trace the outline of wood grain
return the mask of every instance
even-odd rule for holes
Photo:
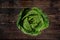
[[[1,1],[0,2],[0,39],[31,39],[44,40],[59,40],[60,38],[60,1],[58,0],[12,0],[14,1],[10,0],[12,1],[7,0],[3,1],[5,0]],[[18,15],[21,9],[25,8],[29,7],[28,8],[34,7],[38,7],[42,9],[44,13],[45,11],[48,16],[50,24],[48,28],[45,30],[41,32],[43,33],[39,35],[35,37],[34,37],[27,35],[26,35],[19,30],[18,29],[16,25],[16,20],[17,22]]]

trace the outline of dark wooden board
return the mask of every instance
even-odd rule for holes
[[[12,0],[14,1],[10,0],[12,1],[6,0],[5,1],[3,0],[1,1],[0,2],[0,39],[33,39],[46,40],[59,40],[60,38],[60,0]],[[18,15],[21,9],[25,8],[29,7],[28,8],[34,7],[38,7],[41,8],[45,13],[46,11],[47,16],[48,14],[49,21],[50,23],[48,28],[41,32],[43,33],[35,37],[30,36],[23,33],[19,30],[18,29],[16,25],[16,20],[17,22]]]

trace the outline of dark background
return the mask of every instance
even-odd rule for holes
[[[38,39],[41,40],[39,39],[44,40],[59,40],[60,38],[60,0],[0,0],[0,39]],[[42,9],[48,16],[49,20],[50,23],[48,24],[50,24],[48,28],[46,30],[42,31],[42,34],[35,37],[34,37],[27,35],[26,35],[19,30],[18,29],[16,25],[16,20],[17,22],[18,15],[21,9],[26,8],[28,7],[28,8],[37,7],[38,7]]]

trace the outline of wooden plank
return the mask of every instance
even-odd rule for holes
[[[60,1],[56,0],[57,1],[47,0],[18,0],[16,1],[9,1],[11,2],[7,1],[1,2],[0,9],[0,39],[31,39],[44,40],[59,40],[60,38]],[[34,6],[41,8],[43,11],[44,12],[48,15],[49,20],[50,24],[48,28],[42,31],[42,34],[35,37],[30,36],[23,33],[17,28],[16,23],[20,10],[27,7],[29,8],[32,7],[36,7]],[[15,3],[12,3],[13,2]]]

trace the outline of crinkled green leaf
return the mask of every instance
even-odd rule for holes
[[[20,29],[23,33],[28,34],[34,36],[39,35],[37,34],[41,34],[41,31],[45,29],[49,26],[49,21],[47,16],[41,9],[34,7],[33,8],[29,9],[31,8],[27,8],[23,10],[20,12],[18,17],[17,24],[18,29]]]

